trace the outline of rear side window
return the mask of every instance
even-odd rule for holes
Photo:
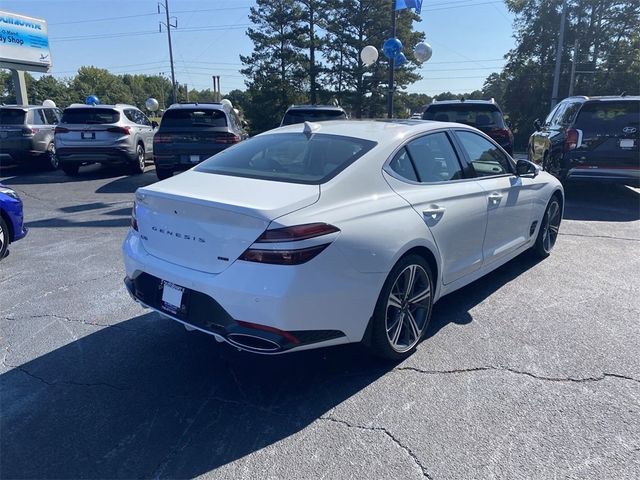
[[[477,176],[482,177],[509,174],[512,172],[511,164],[505,155],[492,143],[481,136],[473,132],[457,130],[456,134],[460,142],[467,153],[471,164]]]
[[[56,111],[53,109],[44,109],[43,111],[46,118],[48,124],[53,125],[58,124],[59,119],[58,118]]]
[[[62,122],[69,124],[106,124],[117,123],[120,119],[120,113],[116,110],[101,108],[66,108],[63,113]]]
[[[32,124],[33,125],[46,125],[47,123],[42,110],[40,109],[35,109],[30,111],[30,118],[28,118],[28,123]]]
[[[200,172],[306,184],[321,184],[332,178],[374,147],[376,142],[351,137],[323,134],[316,134],[308,136],[303,133],[260,135],[219,153],[200,164],[196,169]]]
[[[282,125],[289,125],[303,123],[306,121],[314,122],[332,120],[346,119],[346,115],[345,112],[338,110],[330,110],[310,109],[306,110],[302,109],[288,110],[283,119]]]
[[[584,103],[576,119],[575,127],[586,132],[592,132],[605,134],[622,133],[625,127],[633,127],[640,131],[640,101],[617,101],[606,102],[601,101],[597,102]]]
[[[166,111],[162,118],[162,127],[193,127],[197,128],[210,127],[227,127],[227,120],[224,111],[212,109],[176,109]]]
[[[15,109],[0,109],[0,125],[20,125],[24,124],[26,112],[21,110]]]
[[[445,133],[435,133],[417,139],[409,143],[406,147],[411,157],[420,182],[428,183],[455,180],[462,178],[462,169],[456,154]]]
[[[432,104],[428,106],[423,115],[423,120],[431,120],[447,122],[453,122],[465,124],[480,128],[503,129],[505,128],[504,120],[502,114],[496,106],[491,104],[471,104],[462,103],[458,104],[446,104],[440,105],[436,104]]]

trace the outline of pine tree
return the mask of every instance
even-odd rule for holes
[[[254,44],[253,53],[248,56],[239,56],[245,68],[240,71],[250,79],[246,83],[251,97],[255,107],[248,113],[249,119],[255,131],[263,131],[277,126],[286,108],[294,102],[304,101],[304,87],[308,76],[305,67],[305,56],[302,48],[305,43],[305,31],[302,11],[296,0],[256,0],[256,6],[251,8],[249,17],[253,25],[247,30],[247,34]]]

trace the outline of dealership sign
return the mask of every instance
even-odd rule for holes
[[[47,72],[52,66],[49,47],[48,32],[46,21],[12,13],[0,11],[0,67],[22,70]]]

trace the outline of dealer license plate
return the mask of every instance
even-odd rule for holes
[[[84,139],[95,139],[95,133],[93,132],[81,132],[81,138]]]
[[[163,282],[162,299],[162,307],[167,310],[175,314],[181,309],[183,293],[184,293],[184,288],[169,282],[165,281]]]
[[[200,161],[200,156],[198,155],[190,155],[190,162],[193,163],[199,163]]]
[[[635,144],[635,143],[634,139],[621,139],[620,142],[620,147],[623,148],[633,148]]]

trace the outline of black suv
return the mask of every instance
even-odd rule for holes
[[[562,181],[587,180],[619,183],[640,187],[640,96],[621,96],[593,97],[577,96],[564,99],[550,112],[542,125],[537,119],[534,123],[536,131],[530,136],[528,148],[529,160],[539,164]]]
[[[42,106],[2,105],[0,109],[0,164],[11,163],[39,164],[39,166],[49,169],[56,169],[58,165],[54,141],[54,131],[61,118],[61,111],[57,108],[50,108]]]
[[[281,122],[281,126],[303,123],[306,121],[314,122],[330,120],[343,120],[349,118],[342,107],[326,105],[293,105],[288,108]]]
[[[503,113],[498,105],[493,99],[487,100],[452,100],[434,101],[426,107],[422,115],[422,120],[429,120],[447,122],[454,122],[473,126],[489,136],[501,146],[509,155],[513,155],[513,135],[510,129],[506,126]]]
[[[241,120],[233,108],[223,103],[182,103],[171,105],[165,112],[153,140],[154,146],[154,160],[157,177],[161,180],[172,176],[174,172],[186,170],[221,151],[247,138],[248,134],[245,129],[246,123]]]

